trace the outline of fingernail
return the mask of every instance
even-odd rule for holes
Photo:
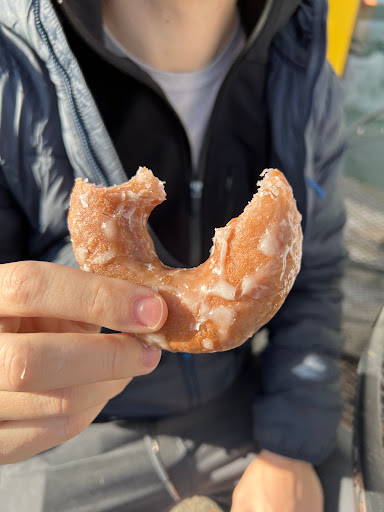
[[[154,330],[160,326],[163,316],[164,307],[162,299],[158,296],[152,296],[148,297],[142,297],[136,300],[133,305],[133,313],[135,318],[137,322],[145,326]]]
[[[161,354],[161,350],[160,350],[155,347],[151,347],[147,345],[143,344],[143,366],[149,368],[151,368],[158,364]]]

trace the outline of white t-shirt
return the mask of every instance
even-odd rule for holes
[[[196,169],[205,132],[219,89],[229,69],[243,48],[246,40],[245,33],[238,17],[235,29],[228,43],[212,62],[204,68],[191,72],[167,72],[152,68],[129,53],[112,35],[106,27],[104,27],[105,47],[116,55],[129,58],[143,69],[162,89],[168,100],[178,115],[186,131],[190,143],[192,160],[192,164]]]

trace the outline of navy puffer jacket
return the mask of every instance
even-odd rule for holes
[[[276,32],[268,48],[266,99],[270,131],[271,163],[281,168],[291,183],[303,217],[304,239],[302,268],[293,289],[282,308],[269,325],[269,343],[262,356],[261,387],[254,399],[254,436],[260,446],[285,455],[319,464],[332,449],[341,409],[337,363],[341,345],[340,319],[341,309],[340,279],[345,255],[341,236],[344,219],[342,200],[337,181],[339,164],[343,153],[342,120],[339,83],[326,60],[326,24],[327,6],[325,0],[304,0],[283,25],[276,23]],[[75,177],[89,178],[92,182],[111,184],[126,181],[126,176],[102,119],[79,66],[70,48],[55,10],[49,0],[0,0],[0,263],[32,258],[75,266],[66,220],[69,197]],[[149,376],[137,378],[104,409],[103,417],[156,417],[183,411],[211,398],[225,389],[238,377],[249,354],[249,343],[240,348],[224,353],[190,356],[164,353],[160,366]],[[253,45],[260,44],[260,33],[249,42],[248,52],[238,65],[238,73],[226,86],[230,95],[235,98],[238,89],[249,94],[243,115],[252,116]],[[280,2],[268,0],[269,16],[279,18]],[[245,149],[257,135],[248,122]],[[100,3],[93,0],[81,2],[91,12]],[[232,120],[237,129],[242,121],[241,109]],[[158,243],[159,256],[167,262],[167,251]],[[203,193],[210,197],[209,183],[214,183],[216,178],[211,176]]]

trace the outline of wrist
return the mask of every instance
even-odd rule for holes
[[[299,466],[303,466],[313,467],[310,463],[302,460],[296,459],[281,455],[277,453],[264,449],[259,452],[258,458],[274,466],[285,469],[292,469]]]

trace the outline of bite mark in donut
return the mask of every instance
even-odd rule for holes
[[[151,288],[159,292],[167,302],[169,316],[164,326],[155,333],[136,335],[145,343],[174,352],[205,353],[227,350],[241,345],[272,318],[281,306],[292,287],[300,268],[302,248],[301,216],[297,209],[291,188],[282,173],[275,169],[264,170],[258,191],[239,217],[233,219],[224,227],[216,229],[210,256],[203,264],[194,268],[182,269],[165,266],[158,258],[147,228],[148,218],[154,207],[165,200],[164,185],[146,168],[140,168],[135,176],[126,183],[107,188],[99,187],[77,179],[72,193],[68,220],[75,256],[81,269],[95,273],[128,280]]]

